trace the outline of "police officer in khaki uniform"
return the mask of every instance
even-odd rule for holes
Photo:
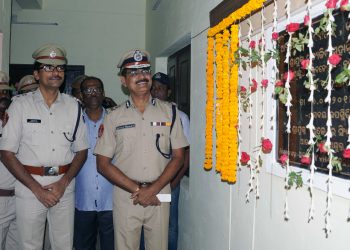
[[[36,90],[39,86],[39,85],[36,81],[36,80],[33,75],[27,75],[23,77],[22,77],[17,86],[17,93],[19,94],[28,93]]]
[[[72,249],[73,241],[74,201],[74,177],[77,173],[86,159],[88,145],[86,127],[83,123],[80,105],[73,97],[60,93],[59,88],[64,80],[66,60],[66,53],[63,48],[53,44],[48,44],[41,47],[33,53],[34,62],[34,77],[39,83],[39,87],[36,91],[14,97],[13,101],[8,110],[9,119],[3,130],[2,138],[0,142],[1,160],[9,170],[18,180],[15,185],[16,207],[16,213],[19,236],[19,249],[26,250],[42,250],[45,222],[47,217],[50,228],[49,236],[53,250],[60,249],[65,250]]]
[[[5,97],[10,99],[11,98],[11,94],[10,93],[12,89],[9,85],[9,79],[8,75],[4,71],[0,71],[0,98]]]
[[[17,250],[18,248],[17,242],[18,242],[16,221],[14,188],[15,184],[15,179],[12,174],[8,171],[4,165],[0,161],[0,249],[13,250]],[[5,116],[5,112],[9,105],[11,101],[8,97],[0,97],[0,140],[2,135],[2,129],[6,122]],[[9,90],[8,81],[9,79],[6,73],[0,71],[0,87],[5,88]]]
[[[135,250],[139,248],[141,228],[144,227],[145,243],[147,249],[166,250],[168,245],[169,202],[160,202],[160,194],[170,194],[170,187],[169,183],[183,164],[184,150],[188,143],[183,133],[176,107],[170,104],[151,97],[150,90],[152,84],[149,57],[148,52],[141,50],[131,50],[122,57],[118,65],[120,69],[120,78],[122,83],[130,92],[129,99],[108,114],[100,128],[101,135],[95,148],[95,152],[99,171],[115,184],[113,202],[113,214],[115,230],[116,249],[128,249]],[[114,156],[116,161],[111,163]]]

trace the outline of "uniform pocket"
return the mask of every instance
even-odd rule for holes
[[[40,145],[44,143],[45,139],[44,132],[44,128],[42,124],[40,123],[25,123],[23,127],[23,141],[30,145]]]
[[[136,143],[136,128],[135,124],[130,122],[131,123],[125,122],[127,123],[120,124],[116,127],[115,132],[116,139],[118,143],[117,144],[117,148],[118,152],[120,149],[123,152],[129,152],[133,150],[134,150]],[[119,150],[118,150],[118,146],[119,148]]]
[[[64,127],[59,130],[59,136],[58,141],[59,145],[66,146],[71,144],[72,143],[74,130],[73,126],[69,125],[65,125]]]
[[[163,153],[169,153],[170,149],[170,127],[168,126],[154,126],[153,128],[152,126],[152,131],[154,139],[156,142],[157,144],[157,139],[159,136],[158,143],[159,147]]]

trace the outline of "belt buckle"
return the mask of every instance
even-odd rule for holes
[[[149,186],[152,184],[149,182],[139,182],[139,186],[144,188]]]
[[[58,167],[45,167],[44,170],[44,175],[47,176],[57,176],[59,171]]]

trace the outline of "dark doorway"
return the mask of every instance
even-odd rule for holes
[[[65,79],[64,84],[60,87],[61,92],[69,94],[71,93],[71,85],[73,81],[76,77],[85,73],[85,66],[81,65],[67,65],[67,69],[65,73]],[[10,78],[10,84],[14,86],[15,86],[16,82],[17,84],[23,76],[33,74],[33,64],[10,64],[9,72]]]
[[[171,86],[172,93],[169,99],[174,102],[178,105],[178,108],[184,112],[190,117],[190,83],[191,75],[190,77],[191,68],[190,70],[191,60],[191,46],[189,45],[172,55],[168,59],[168,73]]]

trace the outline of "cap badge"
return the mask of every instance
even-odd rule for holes
[[[50,54],[50,58],[55,58],[57,54],[56,53],[55,51],[51,51]]]
[[[135,61],[140,62],[138,61],[142,61],[142,55],[141,51],[137,50],[134,52],[134,53],[133,57]]]
[[[160,79],[161,77],[160,73],[157,73],[155,76],[156,79]]]

